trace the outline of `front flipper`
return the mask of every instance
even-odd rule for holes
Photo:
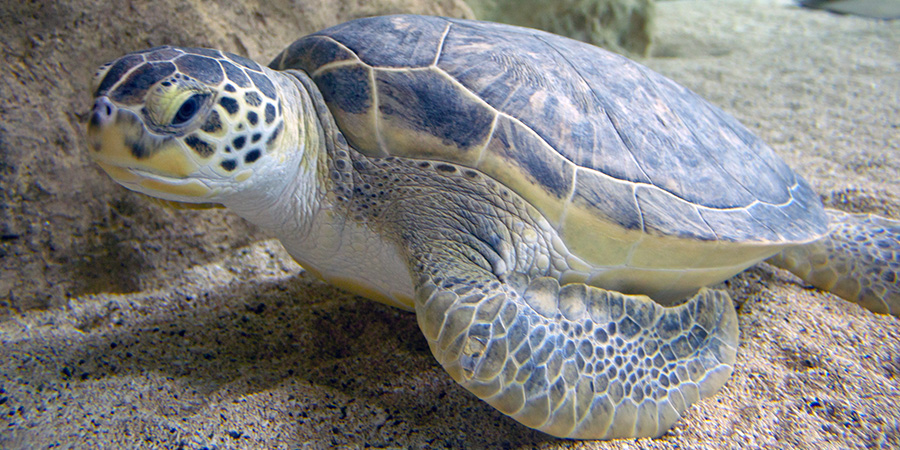
[[[846,213],[828,209],[830,234],[824,238],[805,245],[792,247],[771,258],[767,262],[788,270],[818,288],[829,291],[849,301],[857,303],[873,312],[900,316],[900,222],[872,215]]]
[[[727,293],[703,289],[685,304],[669,308],[660,306],[645,296],[625,295],[581,284],[559,285],[555,278],[537,277],[527,284],[522,276],[503,280],[461,258],[433,267],[422,267],[415,302],[418,322],[436,358],[458,383],[507,415],[528,426],[562,438],[601,439],[659,436],[669,429],[690,405],[717,392],[732,374],[738,340],[737,318]]]

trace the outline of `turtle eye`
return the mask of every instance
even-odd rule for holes
[[[188,98],[179,108],[172,120],[171,125],[175,126],[183,124],[192,119],[199,111],[203,101],[206,96],[203,94],[195,94]]]

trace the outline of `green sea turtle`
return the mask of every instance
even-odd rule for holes
[[[728,293],[705,288],[770,257],[814,283],[876,311],[897,314],[900,309],[900,222],[827,211],[809,185],[741,124],[686,89],[632,61],[582,43],[530,29],[437,17],[391,16],[354,20],[297,40],[266,68],[242,57],[209,49],[161,47],[130,54],[103,66],[96,74],[88,133],[93,158],[118,182],[130,189],[172,202],[223,205],[275,235],[294,258],[318,277],[375,300],[413,311],[435,357],[455,381],[517,421],[559,437],[594,439],[662,435],[694,403],[717,392],[731,375],[738,344],[737,317]]]

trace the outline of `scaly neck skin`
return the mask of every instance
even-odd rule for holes
[[[276,86],[282,105],[285,126],[275,153],[267,155],[251,176],[241,183],[243,188],[222,200],[225,206],[252,223],[279,237],[288,236],[302,237],[309,234],[309,229],[324,199],[323,166],[327,160],[325,138],[311,95],[295,75],[265,69],[266,73]]]
[[[340,198],[351,195],[357,176],[351,156],[356,154],[341,134],[314,82],[304,72],[289,70],[269,77],[277,79],[287,123],[297,124],[291,135],[278,147],[289,151],[290,159],[282,166],[267,166],[265,182],[271,183],[270,190],[256,188],[226,204],[245,218],[274,234],[293,258],[312,274],[335,285],[377,301],[409,310],[413,308],[413,287],[407,260],[400,247],[383,235],[378,227],[350,215],[349,206],[341,203]]]

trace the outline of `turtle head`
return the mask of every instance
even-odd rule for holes
[[[214,50],[170,47],[160,47],[127,55],[101,67],[95,75],[92,92],[95,99],[88,126],[88,136],[93,159],[115,180],[129,189],[170,201],[189,203],[219,203],[230,193],[243,190],[257,178],[252,174],[263,172],[284,159],[286,149],[284,120],[276,73],[242,57]]]

